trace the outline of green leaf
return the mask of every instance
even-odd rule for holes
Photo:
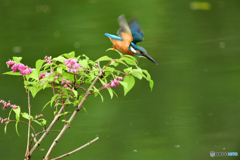
[[[52,106],[52,105],[56,98],[59,94],[55,94],[51,99],[51,108]]]
[[[136,58],[134,56],[128,55],[125,54],[124,57],[126,57],[134,61],[135,62],[137,62]]]
[[[95,94],[94,93],[95,97],[98,95],[101,97],[103,103],[104,99],[99,90],[94,86],[93,87]]]
[[[63,119],[62,122],[70,124],[70,121],[65,121],[65,119]]]
[[[135,72],[130,74],[137,78],[141,80],[142,79],[142,75],[139,73]]]
[[[17,126],[18,126],[18,121],[16,121],[15,126],[16,132],[18,135],[19,136],[21,135],[19,134]]]
[[[152,80],[149,81],[149,82],[151,90],[152,91],[154,85],[154,81]]]
[[[19,106],[18,107],[18,108],[12,110],[14,111],[16,116],[16,120],[20,120],[20,114],[21,110]]]
[[[124,60],[127,64],[132,65],[133,65],[137,66],[136,62],[133,60],[127,57],[122,57],[121,60]]]
[[[2,73],[4,74],[18,76],[19,76],[23,75],[18,72],[9,71],[9,72]]]
[[[21,113],[22,117],[29,120],[29,114],[25,112]],[[31,118],[32,119],[33,119],[32,115]]]
[[[127,82],[119,81],[119,82],[126,90],[128,87],[128,83]]]
[[[112,65],[116,67],[120,64],[114,61],[112,61],[110,65]]]
[[[73,50],[72,52],[63,54],[63,56],[65,56],[67,58],[71,58],[71,59],[75,57],[75,52]]]
[[[87,115],[87,111],[85,107],[82,107],[84,110]]]
[[[107,88],[110,95],[111,99],[113,98],[113,90],[111,88]]]
[[[31,78],[36,79],[34,80],[39,80],[38,73],[39,71],[36,69],[32,69],[32,73],[28,76]]]
[[[72,89],[73,92],[75,97],[79,96],[78,95],[78,92],[76,90]]]
[[[131,67],[124,69],[125,74],[126,73],[128,73],[132,72],[132,67]]]
[[[29,87],[30,90],[33,97],[33,99],[36,95],[38,90],[37,87]]]
[[[38,125],[42,126],[42,124],[36,120],[34,120],[32,121],[38,124]]]
[[[57,67],[57,71],[61,74],[62,74],[62,67]]]
[[[126,66],[126,67],[130,67],[124,62],[122,61],[124,60],[119,59],[115,59],[116,63],[120,63]]]
[[[16,120],[17,120],[15,124],[16,134],[17,132],[18,136],[20,136],[18,130],[17,125],[18,127],[18,123],[20,119],[20,114],[21,110],[19,106],[18,107],[18,108],[12,110],[15,112]]]
[[[44,105],[44,106],[42,110],[42,112],[45,108],[51,101],[50,101],[48,102]]]
[[[8,119],[10,119],[10,116],[13,110],[12,108],[9,112]]]
[[[58,61],[64,63],[62,62],[66,60],[67,59],[62,56],[57,56],[59,57],[53,58],[54,61]],[[67,54],[66,54],[66,55],[70,56]]]
[[[151,80],[151,76],[148,72],[147,70],[142,70],[142,71],[146,76],[146,80],[150,81]]]
[[[8,122],[6,125],[5,123],[4,132],[6,134]]]
[[[42,126],[45,126],[47,122],[47,120],[46,120],[42,118],[38,120],[42,121],[40,122]]]
[[[120,56],[124,56],[123,55],[119,50],[112,48],[110,48],[106,50],[106,52],[110,50],[117,52]]]
[[[117,93],[113,90],[112,91],[115,95],[117,97],[118,99],[118,97]]]
[[[135,80],[133,76],[129,75],[130,76],[125,77],[123,81],[127,83],[128,84],[126,89],[124,86],[124,95],[125,95],[131,90],[135,83]]]
[[[39,72],[42,66],[45,61],[46,60],[42,60],[40,59],[36,61],[36,70]]]
[[[112,67],[107,67],[106,66],[105,71],[109,71],[112,72],[116,69]]]
[[[88,67],[88,60],[86,59],[82,60],[79,60],[78,63],[83,67]]]
[[[13,57],[13,60],[17,63],[19,63],[22,59],[22,57]]]
[[[99,91],[98,94],[101,98],[101,99],[103,103],[104,99],[101,93]]]
[[[108,48],[106,51],[106,52],[111,50],[111,51],[115,48]]]
[[[75,57],[75,52],[73,51],[68,54],[73,58]]]
[[[107,56],[102,56],[104,57],[101,57],[94,62],[103,61],[111,61],[113,59]]]

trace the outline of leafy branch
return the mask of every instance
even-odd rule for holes
[[[57,143],[65,132],[70,126],[74,118],[82,108],[86,111],[83,104],[89,95],[95,95],[95,97],[99,96],[103,101],[104,99],[101,93],[102,90],[107,89],[111,98],[116,94],[113,89],[119,85],[123,85],[124,95],[125,95],[132,89],[135,83],[135,78],[140,79],[144,78],[148,81],[151,89],[152,90],[154,84],[148,71],[139,67],[135,58],[128,55],[122,55],[119,51],[115,50],[120,54],[120,58],[114,59],[107,56],[101,57],[95,61],[90,60],[86,55],[76,56],[74,52],[67,53],[54,58],[46,56],[44,59],[36,60],[35,68],[31,68],[21,63],[22,57],[13,57],[13,60],[7,61],[7,66],[10,66],[12,71],[7,72],[3,74],[18,76],[22,76],[28,99],[28,113],[20,111],[26,109],[11,103],[3,100],[0,101],[6,109],[10,108],[9,115],[7,118],[0,118],[1,123],[5,122],[5,134],[7,130],[7,124],[11,122],[15,122],[15,128],[18,135],[18,123],[25,123],[28,125],[27,140],[27,146],[25,156],[25,160],[30,160],[32,155],[47,135],[51,132],[56,130],[52,130],[52,128],[60,118],[64,122],[61,130],[57,130],[59,132],[57,136],[53,141],[46,154],[43,160],[50,160],[50,156]],[[42,90],[46,89],[51,88],[53,95],[43,107],[43,111],[48,106],[55,108],[53,119],[47,127],[47,122],[44,118],[43,114],[32,116],[31,111],[32,107],[30,103],[31,94],[33,98]],[[60,159],[76,152],[99,139],[97,138],[73,151],[67,153],[52,159],[53,160]],[[34,122],[42,127],[42,130],[36,132],[31,122]],[[9,116],[14,112],[16,120],[11,120]],[[66,114],[72,113],[67,120]],[[119,65],[124,66],[124,69],[119,69]],[[42,136],[38,139],[36,138],[40,135]],[[25,121],[19,119],[21,118],[25,119]],[[106,64],[101,66],[100,63]],[[101,86],[98,85],[100,82]]]

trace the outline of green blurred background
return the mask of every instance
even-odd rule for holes
[[[194,160],[211,159],[209,151],[222,152],[240,152],[240,128],[239,124],[240,118],[240,32],[240,0],[208,0],[202,1],[180,0],[171,1],[167,0],[124,0],[120,1],[102,0],[61,1],[53,0],[49,1],[45,0],[0,0],[0,7],[0,91],[0,99],[8,100],[23,107],[23,111],[27,111],[27,96],[24,90],[22,78],[9,76],[1,73],[8,71],[5,62],[14,56],[24,57],[22,62],[33,68],[36,60],[41,59],[45,56],[57,56],[74,50],[77,54],[85,54],[93,60],[105,55],[112,57],[117,57],[115,52],[104,52],[113,45],[103,33],[115,34],[119,27],[116,18],[123,13],[129,21],[132,16],[137,18],[145,34],[145,40],[138,44],[144,47],[153,58],[159,63],[158,67],[146,59],[138,58],[140,67],[149,70],[155,83],[154,90],[150,92],[148,82],[136,80],[136,85],[124,98],[121,86],[115,89],[120,97],[111,99],[105,90],[103,92],[106,100],[102,103],[100,98],[89,97],[84,105],[88,112],[87,114],[83,111],[74,119],[72,126],[65,134],[59,142],[53,152],[51,158],[58,156],[75,149],[99,135],[99,141],[64,159],[69,160],[83,159],[88,160],[154,160],[158,159],[171,160],[175,159],[184,160]],[[4,124],[0,124],[0,160],[19,160],[23,159],[26,147],[26,132],[27,126],[19,123],[19,138],[15,131],[14,124],[9,124],[7,134],[3,133]],[[44,90],[35,98],[31,100],[33,115],[39,113],[43,105],[48,101],[52,90]],[[31,158],[37,160],[42,159],[57,133],[50,133]],[[50,123],[53,108],[46,108],[43,113]],[[7,117],[7,111],[1,110],[1,117]],[[225,157],[216,157],[220,159],[228,159]]]

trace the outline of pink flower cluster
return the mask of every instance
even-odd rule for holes
[[[50,74],[54,73],[54,71],[49,72],[51,73],[45,72],[47,73],[41,72],[41,73],[39,77],[39,81],[40,80],[46,77],[49,77]],[[58,74],[54,75],[53,74],[53,78],[57,78],[55,80],[61,76]],[[46,81],[42,81],[41,85],[45,84]]]
[[[40,77],[39,75],[39,80],[40,80],[45,77],[45,73],[41,72]]]
[[[79,60],[73,59],[68,59],[64,61],[65,64],[68,68],[67,72],[76,73],[77,71],[78,68],[79,70],[82,66],[78,63],[76,62]]]
[[[45,56],[44,59],[45,59],[45,63],[47,63],[51,64],[51,57],[52,59],[51,55],[50,57]]]
[[[122,77],[118,77],[112,81],[111,84],[106,84],[105,83],[104,88],[112,87],[116,87],[116,85],[119,85],[119,81],[123,80],[122,79]]]
[[[12,66],[11,68],[13,72],[16,72],[18,69],[22,75],[24,75],[28,74],[28,76],[31,72],[32,74],[32,69],[27,66],[25,66],[25,65],[21,63],[17,63],[17,65],[14,61],[10,60],[7,62],[7,65]]]
[[[5,122],[6,120],[7,122],[7,118],[4,119],[0,117],[1,123]],[[7,123],[6,121],[5,125]]]
[[[63,82],[62,80],[61,85],[65,85],[62,87],[67,88],[69,83],[70,85],[71,83],[71,81],[67,80],[66,81],[63,77]]]
[[[10,104],[10,101],[7,102],[3,100],[0,100],[0,103],[4,104],[3,105],[4,110],[5,109],[9,106],[14,109],[17,109],[18,107],[18,106],[14,104]]]
[[[45,117],[41,114],[37,116],[35,117],[37,118],[41,118]]]

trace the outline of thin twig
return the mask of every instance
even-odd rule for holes
[[[49,126],[40,138],[35,144],[31,150],[30,153],[31,156],[32,154],[40,144],[45,137],[50,131],[53,126],[57,120],[58,120],[59,116],[63,110],[63,109],[65,105],[63,105],[60,109],[59,111],[55,116],[53,120]],[[68,99],[70,96],[67,98]]]
[[[35,134],[32,134],[32,138],[30,144],[30,149],[33,141],[36,143],[37,143],[37,141],[36,137],[41,134],[45,132],[46,132],[46,130],[42,130],[44,131],[39,132],[34,135]],[[51,130],[48,132],[60,132],[60,130]],[[35,140],[36,140],[36,141],[35,142]]]
[[[34,140],[35,144],[37,141],[36,136],[32,133],[31,135],[33,140]]]
[[[26,157],[30,157],[30,153],[29,155],[30,149],[30,134],[31,120],[31,112],[30,97],[30,93],[29,95],[30,91],[30,90],[27,91],[28,95],[28,112],[29,116],[28,120],[29,118],[28,127],[28,132],[27,143],[27,147],[25,157],[25,158],[29,159]]]
[[[112,59],[103,69],[103,70],[107,69],[105,68],[108,67],[114,60]]]
[[[91,141],[90,141],[82,146],[72,151],[58,157],[51,159],[52,160],[57,160],[70,155],[82,149],[91,144],[100,138],[98,137],[96,137],[96,138]]]
[[[85,101],[87,97],[91,94],[90,89],[95,85],[98,80],[98,78],[102,76],[103,72],[103,70],[100,70],[100,71],[98,75],[94,80],[87,90],[84,97],[82,98],[81,102],[80,102],[75,110],[71,116],[68,121],[68,123],[65,123],[64,126],[61,131],[55,139],[51,146],[50,147],[44,159],[45,160],[49,159],[49,157],[53,149],[56,145],[57,143],[64,133],[70,126],[70,124],[76,115],[78,111],[82,108],[82,105]]]

